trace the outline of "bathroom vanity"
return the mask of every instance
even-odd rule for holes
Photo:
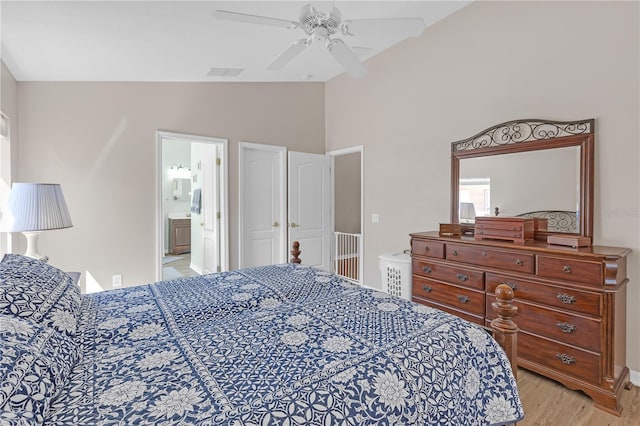
[[[191,248],[191,218],[169,218],[169,252],[174,255],[186,253],[190,252]]]

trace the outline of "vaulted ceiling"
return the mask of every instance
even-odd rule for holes
[[[300,28],[293,29],[216,19],[213,15],[217,9],[298,21],[301,9],[310,2],[288,1],[1,1],[1,25],[2,59],[18,81],[238,81],[249,82],[272,81],[325,81],[345,71],[320,43],[314,43],[279,71],[268,71],[267,66],[293,43],[307,36]],[[428,26],[467,5],[469,1],[335,1],[310,3],[325,14],[335,5],[345,19],[419,17]],[[406,29],[397,25],[379,25],[352,35],[339,35],[364,61],[408,37]],[[238,76],[207,75],[212,68],[242,69]]]

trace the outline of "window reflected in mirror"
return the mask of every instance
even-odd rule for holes
[[[460,223],[474,223],[477,216],[489,216],[490,208],[491,179],[488,177],[479,177],[477,178],[461,178],[459,182],[459,195],[460,199],[459,214]]]

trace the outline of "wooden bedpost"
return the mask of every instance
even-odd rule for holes
[[[294,241],[292,244],[292,249],[290,252],[293,257],[291,258],[289,263],[297,264],[301,264],[301,260],[298,256],[302,253],[299,249],[300,245],[298,241]]]
[[[492,303],[492,307],[498,317],[491,321],[491,325],[495,339],[504,349],[511,364],[514,376],[517,378],[517,334],[519,330],[518,326],[512,319],[517,313],[517,307],[513,305],[514,292],[508,285],[500,284],[495,291],[497,301]]]

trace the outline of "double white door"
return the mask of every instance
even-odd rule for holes
[[[247,267],[288,262],[291,241],[299,241],[302,252],[300,256],[304,264],[330,271],[330,194],[330,159],[326,155],[291,152],[286,157],[286,148],[266,145],[242,143],[240,147],[241,166],[240,181],[240,242],[240,267]]]

